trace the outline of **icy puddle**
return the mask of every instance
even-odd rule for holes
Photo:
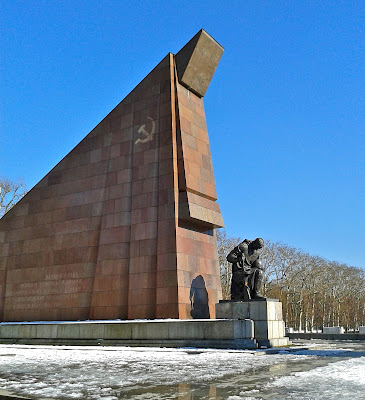
[[[107,400],[130,399],[225,399],[233,400],[274,399],[365,399],[365,345],[357,343],[325,343],[302,342],[303,345],[310,345],[310,349],[293,352],[282,350],[276,354],[267,354],[261,351],[207,350],[189,349],[150,349],[146,348],[41,346],[0,345],[0,389],[8,391],[19,396],[35,399],[102,399]]]
[[[122,390],[119,398],[148,399],[171,399],[175,398],[188,399],[227,399],[232,400],[281,399],[309,400],[322,399],[365,399],[365,357],[361,358],[359,363],[354,360],[343,361],[342,357],[311,358],[298,361],[292,361],[269,366],[255,368],[239,375],[226,376],[209,384],[181,384],[174,386],[160,386],[152,387],[142,386],[133,390]]]

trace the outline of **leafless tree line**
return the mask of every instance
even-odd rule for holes
[[[363,269],[346,265],[335,261],[329,261],[320,257],[311,255],[303,251],[279,242],[273,242],[265,239],[265,244],[261,257],[265,271],[263,294],[270,298],[278,298],[283,304],[283,315],[287,326],[299,330],[309,331],[319,329],[325,326],[342,326],[349,330],[356,329],[360,326],[365,325],[365,274]],[[226,261],[226,256],[232,248],[240,242],[242,238],[233,238],[228,236],[224,230],[217,231],[218,249],[223,295],[223,299],[230,299],[231,264]]]

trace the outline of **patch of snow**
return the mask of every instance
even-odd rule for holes
[[[269,393],[273,390],[280,394],[270,398],[291,399],[331,399],[346,398],[361,399],[356,395],[361,389],[361,396],[365,389],[365,352],[332,347],[326,348],[313,346],[305,348],[280,350],[275,354],[268,354],[263,351],[241,350],[225,350],[186,348],[174,349],[169,348],[69,346],[0,345],[0,387],[20,395],[42,398],[117,400],[120,394],[138,387],[165,385],[169,386],[183,383],[201,385],[229,377],[250,374],[250,370],[285,364],[327,357],[335,357],[336,361],[323,367],[314,367],[309,371],[292,373],[288,375],[276,378],[262,388]],[[248,390],[242,385],[238,396],[226,397],[230,400],[249,400],[261,398],[261,390]],[[323,395],[331,390],[336,396],[330,397]],[[356,396],[346,395],[352,388]],[[349,358],[338,361],[338,357]]]
[[[309,371],[298,372],[288,376],[280,377],[268,385],[268,387],[282,388],[284,392],[292,391],[296,393],[301,393],[300,398],[303,399],[354,399],[364,399],[365,387],[365,356],[354,360],[354,358],[330,364],[324,367],[320,367]],[[290,399],[295,397],[284,397]]]
[[[255,367],[270,365],[292,360],[298,360],[301,356],[290,354],[272,356],[263,354],[257,358],[252,352],[240,351],[218,350],[184,349],[163,349],[116,347],[94,347],[40,346],[0,345],[0,387],[20,394],[40,397],[98,399],[109,399],[117,397],[118,392],[123,388],[139,385],[172,385],[182,383],[204,383],[231,374],[243,372]]]

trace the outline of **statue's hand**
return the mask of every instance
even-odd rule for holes
[[[239,261],[239,257],[235,254],[233,253],[231,253],[227,255],[227,261],[231,263],[237,263]]]

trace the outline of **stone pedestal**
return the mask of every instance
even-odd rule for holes
[[[216,319],[231,319],[235,320],[250,319],[254,322],[254,338],[260,346],[272,347],[273,346],[284,346],[290,344],[288,337],[285,337],[285,324],[282,317],[282,303],[276,299],[266,299],[262,300],[234,301],[227,301],[221,300],[216,306]]]

